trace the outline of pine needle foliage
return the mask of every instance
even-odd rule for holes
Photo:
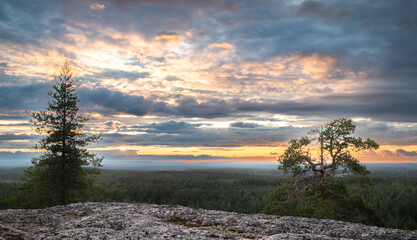
[[[58,76],[55,76],[55,83],[48,94],[53,99],[49,101],[48,107],[43,111],[32,111],[28,112],[32,117],[31,122],[37,133],[44,136],[33,148],[45,151],[40,156],[31,160],[33,166],[29,167],[25,172],[23,189],[19,201],[23,203],[23,207],[43,207],[61,204],[67,204],[79,201],[88,200],[95,188],[94,181],[94,176],[101,172],[97,168],[102,166],[101,163],[103,158],[88,152],[87,147],[92,143],[96,142],[101,138],[101,134],[89,134],[82,130],[85,124],[89,119],[82,115],[78,114],[79,109],[78,105],[79,99],[75,91],[76,85],[79,81],[74,79],[72,70],[67,62],[61,68]]]
[[[268,205],[264,208],[264,212],[269,214],[290,215],[318,218],[327,218],[383,226],[383,222],[377,215],[374,209],[368,205],[358,196],[353,196],[348,192],[343,178],[344,174],[357,176],[360,184],[364,187],[371,185],[371,180],[366,176],[371,172],[353,156],[353,152],[376,149],[380,146],[372,139],[363,139],[353,135],[356,127],[351,119],[340,118],[327,123],[323,128],[310,130],[307,135],[289,142],[289,146],[278,159],[278,169],[292,175],[291,181],[277,188],[271,196]]]

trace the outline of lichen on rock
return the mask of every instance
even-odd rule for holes
[[[396,229],[390,229],[331,220],[322,220],[287,216],[283,217],[260,214],[243,214],[213,210],[195,209],[182,206],[118,203],[78,203],[42,209],[26,210],[0,210],[0,239],[271,239],[400,239],[417,239],[417,231],[408,231]]]

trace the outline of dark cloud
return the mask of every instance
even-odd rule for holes
[[[88,88],[80,88],[78,91],[81,101],[81,105],[86,106],[98,106],[104,108],[104,110],[111,114],[124,113],[140,116],[146,115],[149,112],[162,112],[166,111],[167,105],[164,103],[151,101],[153,100],[146,99],[142,96],[135,96],[124,94],[120,92],[116,91],[112,91],[108,89],[104,88],[96,88],[92,89]]]
[[[9,69],[10,67],[8,66],[3,66],[5,67],[0,67],[0,78],[1,82],[4,84],[3,86],[25,85],[29,82],[35,82],[40,79],[36,77],[30,77],[15,75],[10,75],[6,73],[7,70],[11,70]]]
[[[92,75],[88,75],[83,78],[85,78],[92,77],[96,79],[110,78],[117,79],[121,79],[136,80],[136,79],[149,77],[151,75],[147,72],[135,72],[117,71],[105,71]]]
[[[196,117],[211,118],[229,115],[229,109],[225,101],[213,100],[201,103],[199,103],[193,98],[182,98],[178,100],[177,106],[169,105],[163,102],[155,101],[151,99],[146,99],[142,96],[129,95],[118,91],[114,91],[104,88],[90,88],[82,87],[76,90],[81,100],[80,105],[86,107],[100,107],[103,113],[112,114],[124,113],[138,116],[142,116],[148,113],[156,113],[166,115],[172,115]],[[0,108],[14,110],[41,110],[46,107],[49,97],[46,93],[51,89],[51,84],[34,84],[22,86],[0,86]]]
[[[181,81],[183,80],[175,76],[167,76],[165,79],[165,80],[170,81]]]
[[[20,49],[43,53],[56,50],[60,55],[69,59],[75,59],[77,55],[57,46],[80,44],[68,34],[82,35],[90,42],[103,42],[122,47],[129,45],[129,39],[122,37],[113,37],[107,30],[121,34],[137,34],[149,41],[159,37],[163,41],[178,38],[189,43],[195,55],[204,54],[209,44],[227,42],[235,47],[235,58],[219,61],[216,65],[220,68],[225,64],[265,63],[279,57],[296,56],[309,57],[314,55],[336,59],[325,79],[330,86],[321,86],[311,90],[316,95],[295,100],[280,100],[268,99],[246,100],[253,92],[242,92],[230,98],[206,89],[190,89],[178,87],[172,91],[191,93],[199,98],[180,95],[172,97],[169,103],[160,98],[139,92],[130,95],[114,90],[82,87],[77,90],[83,111],[97,111],[108,115],[124,113],[139,116],[148,114],[176,118],[225,118],[229,121],[239,121],[240,116],[258,115],[264,113],[291,115],[309,119],[316,117],[324,118],[349,117],[368,118],[372,121],[358,122],[358,134],[375,138],[379,143],[405,145],[417,143],[417,130],[413,127],[403,127],[376,121],[395,122],[416,122],[417,116],[417,67],[417,32],[417,1],[366,0],[362,1],[251,1],[229,0],[222,1],[162,0],[105,0],[98,2],[106,6],[100,11],[92,11],[90,5],[98,1],[4,0],[0,2],[0,40],[6,49],[15,50]],[[225,129],[207,128],[200,124],[192,124],[183,119],[179,121],[159,122],[136,127],[109,121],[104,123],[107,128],[118,128],[118,134],[105,134],[104,143],[180,146],[212,146],[217,147],[253,145],[266,146],[304,135],[306,128],[271,128],[253,123],[235,122]],[[18,75],[8,75],[20,64],[3,56],[0,62],[0,110],[8,114],[0,114],[1,120],[28,119],[27,115],[19,115],[22,110],[41,110],[46,108],[51,84],[35,83],[39,79]],[[230,73],[230,77],[217,79],[233,86],[253,86],[259,80],[291,82],[301,77],[297,75],[286,75],[276,80],[267,73],[240,74],[238,70]],[[152,77],[151,72],[106,71],[98,74],[84,77],[99,81],[103,78],[126,79],[131,80]],[[145,68],[149,61],[160,64],[170,64],[169,54],[182,54],[173,52],[163,56],[148,56],[142,55],[133,57],[131,64]],[[332,86],[343,80],[360,82],[364,89],[354,89],[348,93],[334,93]],[[15,140],[34,140],[31,136],[8,134],[0,136],[0,141],[5,142]],[[416,156],[416,151],[399,150],[385,153],[397,156]],[[286,88],[252,89],[280,95],[286,93]],[[180,76],[167,76],[166,81],[181,81]],[[13,159],[17,156],[24,153],[9,153],[8,158]],[[193,159],[200,156],[184,155],[179,157]],[[186,36],[186,32],[191,30],[194,36]],[[307,81],[312,80],[307,76],[303,76]],[[129,135],[137,130],[138,135]]]
[[[375,121],[365,120],[359,120],[355,122],[357,128],[356,132],[361,136],[365,136],[376,140],[379,144],[384,145],[417,145],[417,129],[413,127],[408,127],[407,124],[404,126],[398,125],[395,123],[387,123]]]
[[[377,80],[381,83],[388,82],[393,85],[404,86],[411,84],[415,87],[417,82],[411,81],[417,73],[415,67],[417,63],[417,46],[413,41],[417,36],[417,32],[411,30],[414,23],[414,13],[417,9],[417,3],[413,1],[402,1],[398,2],[392,1],[347,1],[343,2],[329,1],[322,2],[314,1],[306,1],[297,6],[284,6],[288,13],[282,12],[278,9],[278,14],[273,15],[268,14],[267,20],[259,21],[244,21],[240,24],[235,24],[231,27],[225,26],[228,30],[226,39],[231,39],[237,47],[237,52],[244,58],[261,62],[278,55],[287,55],[295,52],[304,55],[315,53],[331,56],[337,59],[336,67],[340,69],[333,74],[335,79],[345,79],[344,72],[367,73],[366,78]],[[299,17],[294,19],[291,15],[292,10]],[[322,18],[338,22],[322,22]],[[309,16],[313,15],[319,17],[315,19]],[[368,25],[364,29],[363,25]]]
[[[306,56],[316,53],[337,58],[333,79],[345,79],[344,71],[365,73],[363,79],[372,90],[353,94],[333,94],[332,89],[326,88],[315,90],[323,94],[321,98],[316,98],[279,102],[231,101],[209,98],[202,102],[192,98],[183,97],[178,100],[176,105],[169,105],[162,102],[103,89],[79,89],[83,104],[97,105],[110,112],[122,112],[141,116],[150,112],[168,115],[191,117],[216,118],[251,112],[263,112],[317,116],[361,116],[388,121],[415,121],[417,115],[415,91],[417,84],[415,77],[417,73],[417,46],[414,42],[417,37],[415,13],[417,9],[417,1],[304,1],[295,5],[287,1],[179,1],[174,4],[170,1],[102,1],[105,7],[100,18],[91,15],[90,5],[96,1],[74,1],[69,2],[43,1],[0,1],[0,20],[3,24],[0,33],[0,38],[18,44],[30,44],[48,49],[52,40],[64,43],[72,40],[65,38],[66,33],[82,33],[91,40],[101,40],[115,44],[125,45],[124,39],[114,39],[101,33],[102,27],[110,27],[122,32],[137,32],[151,39],[159,35],[183,35],[188,29],[194,29],[204,38],[195,44],[204,50],[209,43],[227,41],[236,46],[236,54],[242,58],[262,62],[278,55],[287,55],[295,53]],[[0,86],[0,107],[6,109],[16,109],[35,108],[35,104],[46,103],[48,86],[35,84],[15,87]],[[120,71],[107,71],[95,77],[124,78],[132,80],[150,76],[147,72],[135,73]],[[12,76],[1,75],[2,80],[10,83],[17,80]],[[255,81],[259,76],[250,75],[242,84]],[[171,81],[179,80],[178,76],[170,76],[165,79]],[[1,61],[0,66],[5,69],[9,63]],[[157,61],[166,61],[160,56],[150,60]],[[230,78],[230,84],[236,83],[238,78]]]
[[[308,0],[301,3],[296,11],[296,15],[299,16],[304,16],[313,15],[322,18],[332,20],[339,21],[345,18],[349,15],[349,11],[347,9],[336,7],[338,6],[331,6],[324,4],[324,3],[311,0]]]
[[[109,113],[115,114],[120,113],[124,113],[142,116],[151,111],[160,112],[170,112],[163,108],[166,108],[166,104],[161,102],[155,102],[140,96],[127,95],[117,91],[112,91],[105,88],[98,88],[92,89],[83,87],[76,90],[81,100],[81,106],[99,106]],[[43,83],[41,84],[34,84],[22,86],[0,86],[0,108],[14,110],[23,110],[27,109],[32,110],[41,110],[45,108],[49,99],[48,92],[51,88],[52,84]]]
[[[110,27],[122,32],[138,32],[149,40],[160,34],[182,35],[190,29],[194,29],[204,37],[195,43],[197,48],[205,49],[209,43],[226,41],[235,45],[237,54],[243,59],[254,60],[262,62],[278,55],[287,55],[295,53],[305,55],[316,53],[336,57],[339,71],[335,71],[334,77],[340,79],[345,78],[344,72],[366,73],[370,69],[368,78],[377,77],[379,81],[391,81],[393,85],[402,86],[411,84],[415,87],[417,83],[413,80],[417,73],[417,45],[413,43],[417,36],[415,29],[417,5],[415,1],[317,1],[308,0],[297,4],[287,1],[178,1],[174,3],[170,1],[102,1],[105,7],[100,16],[93,16],[89,6],[97,1],[64,1],[34,0],[29,4],[25,1],[2,1],[0,17],[8,28],[0,30],[0,38],[16,43],[31,44],[48,49],[52,39],[65,43],[72,40],[65,38],[66,33],[81,33],[90,39],[97,39],[121,45],[125,44],[123,38],[114,39],[102,33],[101,29]],[[165,61],[159,55],[155,60]],[[330,20],[323,23],[323,19]]]
[[[412,88],[408,89],[374,89],[357,93],[343,94],[330,93],[320,97],[309,97],[295,101],[244,101],[237,99],[228,101],[216,99],[211,99],[201,102],[194,98],[188,97],[180,97],[175,104],[169,104],[140,96],[126,94],[104,88],[89,88],[83,87],[76,90],[81,100],[81,106],[94,108],[98,107],[97,111],[107,114],[114,114],[123,113],[141,116],[151,113],[167,116],[175,116],[209,118],[227,117],[247,113],[258,113],[263,112],[306,116],[326,116],[330,118],[341,117],[367,117],[375,120],[405,122],[413,122],[417,117],[417,96]],[[0,86],[0,109],[40,110],[45,108],[49,97],[47,93],[50,88],[50,84],[34,84],[23,86]],[[233,127],[238,127],[238,124]]]
[[[368,151],[363,153],[364,155],[373,156],[377,156],[383,158],[390,158],[405,159],[403,158],[411,159],[408,157],[413,157],[417,156],[417,152],[415,151],[407,151],[402,149],[398,149],[394,151],[386,150],[382,150],[378,152],[372,151]]]
[[[402,16],[398,19],[397,24],[398,26],[407,30],[409,30],[413,28],[417,28],[417,17],[412,15],[404,15],[406,16]]]
[[[219,117],[224,117],[229,116],[231,112],[233,112],[232,106],[225,101],[224,100],[212,99],[208,101],[199,103],[195,98],[188,97],[180,99],[177,103],[177,106],[171,108],[171,113],[175,115],[190,117],[214,118]]]
[[[139,127],[135,126],[130,127],[128,126],[123,130],[130,133],[125,135],[122,130],[117,133],[105,134],[102,143],[104,144],[123,143],[127,145],[132,144],[136,144],[145,146],[152,145],[179,146],[195,146],[218,147],[232,147],[249,145],[262,146],[275,146],[277,142],[286,142],[292,138],[305,134],[308,129],[302,128],[287,127],[275,128],[266,128],[262,127],[254,128],[216,128],[196,127],[201,124],[191,124],[183,122],[178,122],[171,121],[163,123],[151,124]],[[135,131],[137,134],[133,134]]]
[[[6,7],[5,9],[4,6],[1,8],[0,9],[0,21],[4,21],[3,22],[8,20],[8,15],[6,11]]]
[[[178,37],[178,34],[174,32],[171,32],[163,31],[156,34],[157,37],[164,36],[169,36]]]
[[[29,140],[38,139],[41,137],[38,135],[34,135],[16,134],[0,134],[0,142],[6,142],[12,140]]]
[[[158,62],[164,62],[165,61],[165,57],[151,57],[150,60]]]
[[[116,129],[120,128],[123,124],[121,122],[115,121],[106,121],[104,124],[108,127],[112,129],[116,128]]]
[[[20,160],[24,160],[29,161],[31,158],[36,157],[40,155],[40,153],[22,152],[19,151],[15,152],[0,152],[0,161],[9,161]]]
[[[33,85],[17,86],[0,86],[0,108],[11,110],[23,110],[27,109],[32,110],[40,110],[39,107],[44,104],[46,105],[48,98],[47,92],[49,91],[51,85],[45,84],[31,84]]]
[[[194,131],[197,127],[201,126],[203,124],[193,124],[185,122],[178,122],[171,120],[170,121],[162,123],[153,123],[149,125],[144,127],[145,128],[146,128],[145,132],[152,133],[182,133]]]
[[[413,122],[417,115],[417,106],[413,103],[417,101],[417,97],[413,90],[401,89],[377,89],[367,92],[352,94],[334,94],[326,96],[322,100],[315,103],[316,106],[325,106],[329,108],[327,111],[332,111],[341,113],[343,112],[350,116],[359,116],[368,117],[376,120],[406,122]]]
[[[43,39],[50,37],[54,39],[62,32],[57,25],[61,22],[60,17],[56,17],[61,14],[53,1],[45,0],[35,0],[30,2],[19,0],[6,0],[0,2],[0,9],[3,9],[0,19],[7,24],[0,28],[0,39],[14,43],[25,45],[33,45],[40,47],[43,43]],[[53,14],[45,6],[55,9]]]
[[[272,103],[268,102],[235,102],[233,105],[236,111],[241,112],[265,112],[287,114],[306,116],[326,116],[331,118],[340,117],[368,117],[375,120],[407,122],[413,122],[417,117],[417,105],[413,104],[417,101],[417,95],[415,95],[413,90],[396,90],[394,89],[390,90],[386,89],[380,91],[372,90],[368,92],[355,93],[351,94],[330,94],[320,97],[308,97],[304,99],[296,101],[285,101]]]
[[[242,128],[255,128],[260,126],[259,124],[253,123],[237,122],[232,123],[230,125],[231,127]]]
[[[415,151],[408,151],[401,149],[397,149],[396,152],[397,155],[400,156],[417,156],[417,152]]]
[[[18,114],[14,115],[4,114],[0,114],[0,120],[25,120],[29,118],[29,116],[25,114],[26,115],[16,115]]]
[[[371,131],[384,132],[385,132],[391,129],[390,128],[387,123],[377,122],[359,121],[355,122],[355,123],[357,127],[365,128]]]

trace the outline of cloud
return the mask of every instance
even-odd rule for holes
[[[397,24],[400,27],[408,30],[409,29],[416,28],[417,26],[417,18],[416,16],[406,15],[404,16],[402,16],[398,19]]]
[[[374,151],[370,151],[370,154],[376,155],[380,155],[384,157],[393,157],[397,155],[393,152],[388,150],[380,150],[378,154],[375,152]]]
[[[417,152],[415,151],[407,151],[403,149],[397,149],[394,151],[384,149],[386,150],[382,150],[374,151],[373,150],[364,152],[362,153],[363,155],[372,156],[376,156],[383,159],[384,158],[389,158],[402,159],[411,157],[415,157],[417,156]]]
[[[175,115],[190,117],[214,118],[219,117],[224,117],[229,116],[231,112],[233,112],[230,105],[226,101],[222,100],[215,99],[211,99],[207,101],[198,103],[195,98],[188,97],[182,98],[177,101],[177,105],[171,108],[171,113]]]
[[[108,128],[113,129],[119,129],[122,125],[123,127],[123,123],[119,121],[107,121],[103,124],[106,125]]]
[[[29,117],[26,115],[19,115],[15,114],[17,115],[4,114],[0,114],[0,120],[25,120]]]
[[[349,15],[349,11],[346,9],[341,8],[334,6],[329,6],[324,4],[324,3],[311,0],[308,0],[301,3],[296,11],[296,15],[299,16],[304,16],[313,15],[322,18],[332,20],[339,21],[345,18]]]
[[[176,76],[174,76],[170,75],[166,77],[165,80],[170,81],[182,81],[182,79],[181,79]]]
[[[141,160],[155,161],[156,160],[224,160],[229,159],[231,158],[221,156],[201,155],[156,155],[142,154],[138,154],[138,159]]]
[[[50,77],[64,60],[69,60],[82,80],[83,87],[77,90],[81,99],[82,110],[103,113],[107,122],[110,115],[129,114],[140,117],[151,114],[174,119],[182,118],[171,124],[160,118],[151,126],[147,121],[144,128],[136,130],[149,135],[150,143],[179,144],[183,140],[187,144],[216,145],[221,144],[238,145],[243,143],[238,137],[254,135],[250,142],[259,141],[266,145],[286,137],[269,135],[262,132],[272,130],[264,126],[252,126],[240,116],[256,116],[293,115],[303,119],[317,119],[341,117],[368,118],[380,124],[369,124],[368,133],[362,125],[360,129],[386,143],[404,144],[417,142],[415,126],[401,124],[417,122],[416,102],[417,72],[416,18],[417,4],[412,1],[238,1],[137,1],[68,1],[34,0],[30,2],[5,0],[0,2],[0,19],[2,26],[0,33],[0,111],[0,117],[19,115],[19,111],[45,109],[48,99],[47,92],[51,86]],[[232,122],[231,128],[226,130],[205,130],[191,122],[201,119]],[[121,138],[132,142],[136,141],[126,133]],[[200,133],[203,140],[191,135]],[[140,136],[138,141],[145,142],[145,136]],[[292,134],[282,129],[282,134]]]
[[[232,44],[225,42],[221,42],[223,43],[213,43],[209,45],[208,46],[209,49],[219,49],[234,50],[235,48]]]
[[[155,35],[155,40],[177,44],[179,43],[180,36],[176,33],[172,32],[162,32]]]
[[[268,113],[307,116],[350,117],[365,117],[383,121],[412,122],[417,118],[417,105],[412,103],[417,102],[417,96],[412,89],[406,90],[386,90],[382,91],[370,90],[358,93],[341,94],[337,93],[328,93],[324,96],[316,97],[306,97],[298,100],[274,101],[262,101],[234,99],[226,100],[215,98],[207,98],[204,102],[196,98],[180,96],[174,99],[175,103],[169,103],[137,95],[132,95],[102,87],[93,88],[81,87],[77,91],[81,100],[80,104],[93,110],[97,107],[96,110],[108,114],[126,113],[141,116],[152,113],[167,116],[175,116],[208,118],[231,117],[239,114],[258,113]],[[46,106],[49,98],[46,93],[50,89],[51,85],[43,83],[20,86],[0,86],[0,108],[6,109],[35,110],[40,110]]]
[[[417,152],[415,151],[408,151],[401,149],[397,149],[396,152],[397,155],[400,156],[417,156]]]
[[[194,146],[217,147],[263,146],[276,146],[278,142],[287,142],[292,138],[300,136],[306,133],[307,129],[303,128],[287,127],[269,127],[247,128],[229,128],[203,127],[205,124],[199,123],[193,124],[184,122],[168,121],[169,122],[154,123],[138,126],[134,125],[132,126],[126,125],[117,133],[105,133],[103,139],[103,144],[110,145],[115,143],[128,145],[132,144],[144,146],[160,145],[167,146],[190,147]]]
[[[256,123],[251,123],[239,122],[235,122],[230,124],[231,127],[242,128],[255,128],[260,126],[260,125]]]
[[[31,84],[33,85],[19,86],[0,86],[0,108],[11,110],[23,110],[27,109],[34,110],[40,110],[39,108],[41,104],[46,105],[48,97],[47,90],[51,87],[47,84]]]
[[[224,39],[229,39],[227,43],[236,46],[238,57],[256,59],[262,62],[276,56],[297,52],[303,55],[315,53],[332,56],[338,59],[340,68],[352,71],[363,71],[365,66],[376,69],[380,77],[388,76],[385,73],[413,76],[414,56],[407,56],[405,49],[416,49],[411,40],[414,32],[404,32],[403,27],[396,29],[397,22],[412,23],[413,17],[409,13],[416,9],[415,4],[400,4],[383,1],[376,3],[370,1],[338,3],[339,7],[329,2],[305,1],[298,5],[290,5],[293,3],[263,1],[258,3],[229,1],[218,3],[198,3],[183,1],[176,4],[170,4],[159,1],[152,2],[117,1],[108,3],[114,7],[120,5],[126,6],[120,13],[106,16],[100,20],[91,19],[88,14],[82,11],[76,11],[71,15],[67,4],[58,4],[60,12],[55,13],[60,20],[57,24],[50,24],[53,20],[46,17],[40,8],[52,3],[48,1],[35,1],[33,14],[21,4],[10,2],[4,4],[16,11],[21,11],[33,18],[30,23],[15,27],[27,36],[29,41],[45,38],[55,39],[61,42],[68,38],[56,39],[73,32],[74,26],[69,24],[76,21],[78,26],[85,26],[84,32],[89,32],[89,39],[106,40],[103,34],[104,27],[116,29],[120,29],[121,34],[134,31],[149,39],[156,37],[163,41],[178,41],[178,37],[190,29],[195,29],[205,36],[203,41],[216,42],[218,48],[220,43],[225,46]],[[339,25],[335,27],[331,25],[325,26],[316,19],[304,19],[310,15],[339,20]],[[388,26],[392,24],[393,28],[378,28],[376,32],[357,27],[364,20],[368,20],[370,26]],[[130,22],[144,22],[143,20],[153,22],[152,27],[148,29],[147,24],[137,24],[133,26],[126,24],[126,19]],[[23,27],[32,23],[39,25],[35,32]],[[73,7],[81,8],[83,2],[75,2]],[[46,35],[36,36],[36,32],[51,32]],[[393,20],[385,23],[385,16],[389,16]],[[59,25],[52,33],[49,28],[55,25]],[[343,12],[355,13],[347,18]],[[207,43],[192,42],[199,46]],[[298,14],[299,18],[292,18],[294,13]],[[43,17],[41,22],[34,17]],[[215,12],[209,12],[213,9],[222,10]],[[16,41],[25,37],[18,36]],[[196,11],[200,11],[200,15],[195,15]],[[393,13],[390,9],[397,9]],[[113,11],[119,11],[116,7]]]
[[[93,10],[100,11],[105,9],[105,5],[104,4],[94,3],[90,5],[90,9]]]
[[[88,75],[85,77],[93,77],[97,79],[127,79],[132,81],[138,79],[142,78],[146,78],[150,76],[151,75],[147,72],[131,72],[123,71],[109,70],[107,71],[103,71],[99,73],[95,73],[94,75]]]
[[[40,155],[40,153],[26,152],[17,151],[15,152],[0,152],[0,161],[9,161],[20,160],[24,160],[29,161],[31,158],[36,157]]]
[[[165,103],[151,101],[153,100],[146,99],[142,96],[136,96],[128,95],[118,91],[112,91],[108,89],[104,88],[97,88],[93,89],[87,88],[80,88],[78,91],[81,100],[81,104],[85,106],[92,106],[90,107],[98,106],[102,107],[104,111],[110,114],[114,114],[123,113],[132,114],[137,116],[141,116],[145,115],[149,112],[164,112],[164,109],[167,107]]]
[[[152,123],[149,125],[140,127],[146,129],[143,131],[150,133],[178,133],[195,132],[194,130],[198,127],[202,125],[203,124],[192,124],[185,122],[177,122],[173,120],[170,120],[170,121],[162,123]]]
[[[29,140],[38,139],[41,137],[38,135],[34,135],[16,134],[0,134],[0,142],[4,142],[2,143],[12,140]]]

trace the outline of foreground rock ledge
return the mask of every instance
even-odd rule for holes
[[[221,211],[197,209],[179,206],[118,203],[78,203],[65,206],[56,206],[51,208],[31,210],[6,210],[0,211],[0,239],[417,239],[417,231],[407,231],[395,229],[389,229],[331,220],[322,220],[294,217],[283,217],[260,214],[241,214]]]

